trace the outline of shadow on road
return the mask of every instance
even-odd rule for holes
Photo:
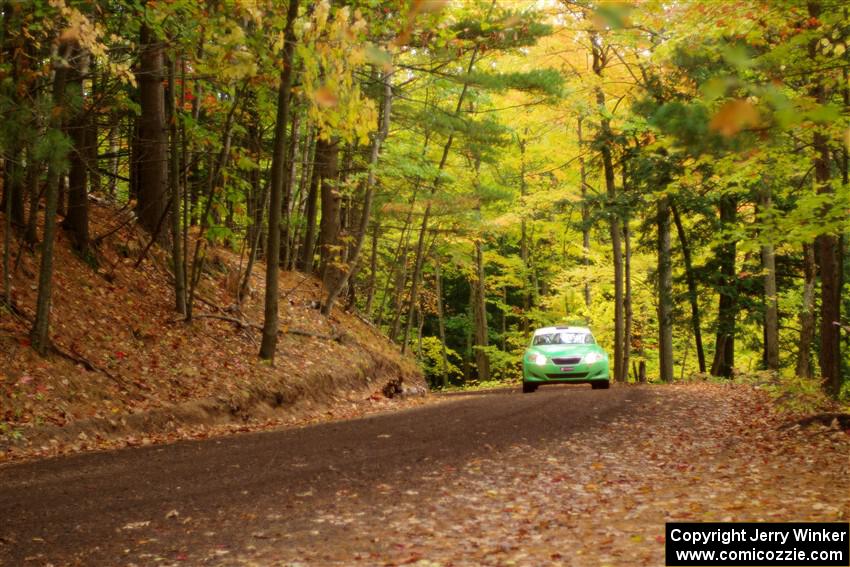
[[[494,395],[517,395],[522,394],[521,386],[517,385],[515,386],[506,386],[504,387],[475,390],[440,392],[432,392],[432,395],[440,397],[474,397]],[[573,390],[590,389],[590,386],[586,384],[550,384],[539,389],[534,395],[544,392],[558,390],[564,390],[569,389]]]

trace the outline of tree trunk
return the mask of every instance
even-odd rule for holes
[[[341,270],[340,238],[341,222],[341,196],[338,188],[339,158],[339,140],[331,140],[327,146],[322,165],[322,175],[320,185],[321,216],[319,223],[319,275],[325,286],[329,287],[340,276]]]
[[[298,184],[293,197],[293,204],[295,215],[301,218],[306,218],[305,208],[309,184],[312,177],[314,162],[316,141],[314,133],[314,127],[308,123],[306,128],[301,151],[301,166]],[[301,258],[303,247],[303,234],[301,230],[290,230],[292,240],[289,269],[293,271],[301,268]]]
[[[418,306],[416,311],[417,319],[417,359],[422,360],[422,343],[424,323],[424,317],[421,306]]]
[[[624,284],[622,244],[619,215],[615,212],[610,212],[609,226],[612,245],[612,258],[614,266],[614,331],[615,350],[614,355],[615,359],[614,376],[616,381],[620,382],[625,381],[625,370],[622,365],[624,359],[623,352],[625,330],[624,325]],[[616,189],[614,183],[614,172],[610,149],[606,142],[602,149],[603,165],[609,202],[614,205],[617,198]]]
[[[473,316],[475,332],[474,337],[474,353],[479,381],[488,381],[490,377],[489,359],[484,347],[488,347],[488,329],[486,307],[486,298],[482,248],[480,240],[476,239],[474,247],[475,274],[470,284],[473,288]]]
[[[820,372],[822,377],[824,390],[832,397],[837,397],[841,388],[840,328],[837,324],[841,322],[840,299],[841,294],[840,283],[842,269],[839,250],[839,240],[835,235],[823,234],[816,238],[815,246],[821,284],[820,319],[820,339],[821,347],[819,352]],[[828,176],[828,163],[825,168]]]
[[[163,45],[146,24],[141,27],[139,67],[137,75],[139,90],[141,113],[138,121],[137,204],[137,213],[141,226],[152,234],[156,231],[167,205],[167,187],[168,141],[165,120],[163,78]],[[157,240],[161,243],[167,242],[169,231],[160,231]]]
[[[378,245],[378,239],[380,231],[380,226],[379,222],[375,222],[373,226],[370,261],[370,269],[369,280],[367,288],[367,294],[364,309],[364,313],[367,318],[371,318],[372,309],[374,300],[377,282],[377,267]]]
[[[64,218],[67,214],[67,197],[69,181],[67,171],[60,176],[57,198],[57,214]]]
[[[814,248],[812,244],[803,244],[803,253],[804,281],[802,304],[799,315],[800,331],[797,362],[796,367],[796,376],[803,378],[811,378],[814,374],[811,362],[811,347],[815,333],[815,305],[816,267]]]
[[[630,363],[633,313],[632,306],[631,265],[631,244],[629,222],[628,214],[623,220],[622,230],[624,245],[624,318],[623,349],[623,360],[621,367],[622,377],[623,381],[627,381]],[[622,189],[624,194],[627,194],[628,180],[628,161],[624,159],[622,166]]]
[[[623,347],[623,362],[621,366],[623,374],[624,381],[627,381],[630,364],[631,353],[633,318],[632,293],[631,270],[631,236],[628,219],[625,219],[623,225],[624,251],[624,282],[625,286],[624,301],[624,309],[625,313]]]
[[[109,171],[110,171],[108,191],[110,197],[114,198],[116,194],[120,162],[118,153],[119,151],[119,129],[117,125],[111,129],[109,136],[109,152],[111,157],[109,159]]]
[[[500,346],[501,350],[507,352],[508,348],[507,343],[508,322],[507,321],[508,317],[507,313],[509,308],[508,299],[508,288],[505,284],[502,288],[502,295],[501,299],[502,305],[500,309]]]
[[[280,265],[285,269],[289,265],[292,252],[292,248],[290,234],[290,229],[292,210],[292,199],[293,187],[295,187],[297,176],[297,152],[299,145],[298,141],[299,133],[299,114],[295,112],[292,119],[290,138],[286,164],[289,176],[282,198],[282,219],[281,250]]]
[[[464,382],[469,382],[472,378],[472,361],[474,356],[473,351],[473,341],[474,325],[466,325],[465,342],[465,348],[463,362],[463,378]],[[470,290],[469,305],[467,311],[470,322],[474,319],[473,306],[475,302],[474,297],[474,286],[470,284]]]
[[[24,169],[21,163],[21,158],[24,154],[19,147],[12,147],[7,150],[3,165],[3,171],[0,177],[3,181],[3,191],[0,206],[4,211],[8,209],[9,221],[14,227],[21,228],[25,226],[24,201]]]
[[[240,99],[244,93],[244,89],[237,92],[226,117],[221,146],[217,156],[209,155],[208,164],[207,189],[204,201],[204,206],[199,217],[199,229],[193,252],[188,281],[188,295],[186,305],[186,320],[191,321],[193,313],[194,298],[197,285],[202,275],[205,258],[205,246],[208,242],[207,231],[211,221],[211,214],[216,193],[222,173],[227,166],[232,138],[232,131],[235,113],[241,103]]]
[[[32,347],[42,356],[46,356],[50,345],[49,332],[54,247],[59,186],[63,172],[57,168],[56,164],[61,163],[61,159],[49,160],[47,180],[44,227],[35,318],[31,334]],[[58,133],[62,128],[62,110],[65,104],[65,94],[68,71],[66,67],[57,65],[55,69],[52,94],[53,108],[48,128],[54,133]],[[68,60],[72,45],[63,42],[59,48],[64,51],[63,59]]]
[[[407,258],[412,228],[412,219],[415,205],[422,182],[421,178],[417,178],[413,186],[412,195],[408,206],[408,210],[396,250],[390,267],[380,305],[377,314],[376,325],[380,327],[384,318],[385,305],[391,285],[395,282],[397,286],[391,305],[395,306],[395,314],[391,333],[388,337],[392,342],[396,342],[395,338],[398,333],[397,325],[400,317],[401,307],[401,291],[398,286],[403,287],[406,280]],[[422,153],[423,159],[427,154],[427,150],[430,140],[430,131],[426,130]],[[396,273],[396,266],[404,276],[393,278]]]
[[[85,157],[88,170],[88,177],[90,193],[98,193],[102,190],[101,177],[99,169],[99,150],[98,127],[97,119],[98,113],[94,111],[94,106],[102,96],[100,92],[101,87],[98,83],[97,62],[95,57],[88,57],[89,72],[91,76],[91,88],[89,94],[89,98],[92,102],[92,108],[88,110],[86,124],[86,143],[87,153]]]
[[[0,207],[6,212],[6,223],[10,226],[25,227],[24,210],[23,169],[20,158],[24,155],[22,141],[13,139],[7,141],[8,147],[3,148],[3,192]],[[20,89],[21,75],[28,63],[24,56],[25,49],[24,45],[25,41],[24,34],[16,30],[15,36],[10,34],[10,27],[17,27],[19,10],[13,9],[11,3],[7,0],[0,8],[4,15],[0,32],[0,62],[5,63],[11,70],[11,86],[7,103],[13,108],[22,106]],[[24,125],[13,123],[6,127],[19,128]]]
[[[658,201],[657,208],[658,246],[657,250],[658,270],[658,314],[659,336],[659,370],[660,378],[663,382],[672,383],[673,379],[672,315],[673,304],[672,293],[672,270],[670,236],[670,219],[669,198],[665,196]]]
[[[11,283],[10,264],[12,233],[12,200],[11,195],[7,195],[4,204],[4,232],[3,255],[3,301],[6,306],[11,306]],[[8,168],[9,170],[9,162],[4,162],[4,193],[8,193],[13,185],[9,181]]]
[[[441,380],[443,389],[447,388],[449,384],[448,367],[445,332],[444,309],[442,295],[441,260],[438,258],[435,264],[436,294],[437,298],[437,306],[438,326],[439,336],[441,344]]]
[[[409,334],[413,310],[418,300],[418,287],[422,269],[425,236],[427,231],[431,210],[431,199],[429,199],[424,212],[417,245],[416,257],[412,279],[407,321],[401,349],[402,354],[406,353],[407,338]],[[454,132],[451,130],[443,147],[442,155],[437,170],[441,173],[445,167],[454,139]],[[468,83],[464,83],[455,108],[454,116],[458,116],[461,110],[468,91]],[[475,43],[466,72],[467,77],[471,74],[478,56],[480,44]],[[432,183],[430,194],[431,198],[436,193],[442,178],[438,172]],[[489,21],[489,17],[495,4],[495,0],[489,10],[485,21]]]
[[[194,162],[195,152],[189,141],[185,120],[181,122],[180,132],[181,140],[181,159],[183,166],[181,173],[182,203],[182,232],[181,237],[182,241],[183,261],[184,289],[188,287],[188,273],[189,229],[192,216],[190,192],[190,169],[189,164],[191,155]],[[181,84],[180,105],[181,111],[185,108],[187,97],[187,82],[186,78],[187,64],[185,56],[181,61]],[[198,99],[193,99],[191,109],[193,118],[199,104]],[[187,298],[186,312],[188,316],[189,307]],[[199,88],[196,81],[195,90]]]
[[[617,193],[615,183],[615,175],[611,151],[612,133],[605,105],[605,94],[601,87],[596,87],[595,92],[597,108],[601,116],[599,134],[597,141],[600,149],[609,208],[609,226],[612,248],[612,258],[614,266],[614,377],[617,382],[625,380],[625,370],[622,366],[623,360],[623,348],[624,326],[622,241],[619,216],[617,212]],[[607,63],[606,53],[597,34],[592,49],[594,73],[600,78]]]
[[[184,270],[185,266],[183,256],[181,220],[181,208],[180,143],[177,126],[177,114],[175,108],[176,86],[175,87],[176,61],[171,59],[168,65],[168,90],[166,99],[166,109],[170,141],[169,164],[169,181],[171,200],[170,214],[171,226],[172,256],[172,266],[174,274],[175,306],[177,313],[186,315],[186,280]]]
[[[396,253],[387,278],[386,287],[378,313],[377,323],[380,327],[384,314],[384,304],[389,294],[389,288],[393,285],[393,293],[390,301],[393,317],[388,338],[393,342],[397,342],[397,338],[400,328],[401,315],[403,308],[403,293],[407,277],[408,259],[412,233],[412,212],[416,197],[418,187],[414,187],[414,193]]]
[[[141,154],[141,150],[139,136],[139,126],[140,118],[131,112],[128,118],[130,134],[129,137],[130,153],[128,169],[128,200],[131,201],[135,200],[138,205],[139,183],[139,162]],[[138,89],[132,91],[131,99],[136,102],[134,95],[137,95]]]
[[[529,330],[529,319],[528,315],[531,309],[530,273],[528,240],[527,227],[527,220],[525,214],[522,214],[521,221],[520,250],[520,258],[522,262],[523,270],[522,285],[523,283],[523,314],[521,322],[521,329],[523,334],[527,334]],[[521,163],[520,161],[520,194],[523,201],[527,194],[526,165],[526,141],[524,137],[519,141]],[[527,128],[523,131],[523,135],[527,134]],[[525,208],[525,203],[523,202],[521,207]]]
[[[39,182],[40,182],[42,166],[35,158],[33,148],[29,147],[26,151],[27,159],[26,183],[29,211],[24,237],[25,242],[32,247],[37,243],[37,224],[40,196]]]
[[[313,271],[318,198],[320,181],[323,176],[323,171],[330,149],[327,141],[317,138],[315,146],[314,161],[306,205],[306,227],[301,259],[301,270],[308,273]]]
[[[683,256],[686,277],[688,289],[688,296],[691,309],[691,320],[700,373],[706,374],[706,363],[701,333],[701,318],[699,306],[695,275],[693,269],[690,245],[683,227],[678,209],[673,203],[671,207]]]
[[[711,371],[711,375],[732,378],[734,366],[734,343],[736,326],[737,306],[736,251],[736,244],[733,240],[720,245],[715,253],[720,263],[720,271],[718,284],[719,299],[715,351]],[[720,198],[719,208],[721,229],[735,225],[737,217],[737,199],[733,196],[725,195]]]
[[[248,293],[250,286],[250,281],[257,256],[262,233],[262,226],[264,218],[264,211],[268,205],[267,184],[261,192],[258,201],[258,208],[256,212],[255,222],[256,228],[252,236],[247,264],[237,296],[237,303],[241,304]]]
[[[363,243],[365,239],[371,212],[375,184],[376,180],[375,173],[382,144],[388,134],[391,117],[392,101],[392,95],[391,74],[388,70],[383,76],[384,88],[384,96],[380,127],[373,139],[371,151],[362,212],[360,216],[360,221],[353,251],[351,257],[347,260],[350,266],[340,279],[328,287],[328,296],[322,309],[323,314],[329,315],[336,297],[348,282],[350,278],[357,270]]]
[[[779,371],[779,329],[775,253],[773,243],[767,243],[762,246],[761,252],[764,275],[764,298],[765,304],[764,327],[764,355],[766,368],[775,371]],[[760,207],[763,213],[769,212],[772,206],[771,190],[768,186],[761,192]]]
[[[278,259],[280,255],[280,226],[282,199],[286,174],[285,168],[287,135],[286,127],[288,122],[291,95],[293,56],[295,41],[293,27],[298,11],[298,0],[289,0],[284,35],[283,62],[278,93],[278,102],[271,172],[268,240],[266,270],[266,284],[262,340],[259,356],[264,359],[274,361],[278,336],[279,270]]]
[[[237,304],[241,306],[249,290],[251,277],[258,253],[267,197],[266,189],[268,185],[263,183],[264,177],[260,168],[256,167],[248,173],[250,186],[249,195],[247,200],[250,223],[247,228],[246,237],[248,252],[246,267],[241,277],[236,297]],[[254,91],[247,92],[246,111],[249,117],[249,122],[247,126],[247,144],[249,153],[254,162],[259,165],[261,161],[262,147],[260,115],[257,106],[257,97]]]
[[[579,159],[581,192],[582,244],[582,262],[585,269],[585,280],[583,292],[584,300],[586,308],[590,309],[591,305],[591,292],[590,283],[588,279],[588,274],[590,263],[590,209],[587,199],[587,177],[585,164],[585,160],[583,156],[583,134],[582,129],[583,117],[579,116],[577,129],[579,149],[580,155]]]
[[[821,347],[819,353],[820,371],[824,392],[833,397],[837,397],[841,388],[842,379],[841,372],[840,327],[841,317],[840,310],[842,270],[838,236],[826,233],[818,235],[815,241],[815,252],[821,284],[820,319],[820,339]],[[830,183],[830,152],[827,134],[823,125],[816,125],[813,138],[815,181],[818,194],[833,194],[834,191]],[[826,89],[820,75],[815,75],[811,94],[818,104],[825,105],[828,101]],[[819,2],[808,2],[809,16],[817,21],[821,14],[821,6]],[[809,56],[817,66],[818,38],[813,38],[809,46]],[[828,217],[829,210],[833,205],[831,200],[824,205],[823,217]]]
[[[198,224],[198,203],[201,190],[201,182],[200,170],[201,156],[193,140],[191,146],[192,164],[191,173],[187,172],[187,178],[191,178],[193,182],[185,184],[185,197],[188,222],[184,222],[184,239],[186,254],[188,263],[188,235],[189,227]],[[191,116],[193,121],[197,122],[200,118],[202,89],[202,82],[195,80],[193,88],[193,97],[191,103]],[[202,27],[196,50],[196,59],[201,60],[204,50],[205,33]],[[188,304],[188,311],[191,312],[192,303],[191,298]]]
[[[429,199],[426,205],[418,237],[414,267],[414,271],[412,277],[411,288],[407,311],[408,315],[401,344],[401,351],[403,355],[406,352],[407,342],[411,326],[413,310],[418,300],[418,290],[419,280],[424,260],[424,246],[427,229],[431,211],[431,200]],[[450,148],[453,137],[450,135],[446,145],[443,150]],[[435,188],[437,184],[436,180],[431,192],[432,197],[435,192]],[[445,163],[445,158],[441,163],[440,171]],[[449,152],[444,151],[444,159]]]
[[[67,89],[79,103],[79,107],[74,109],[74,115],[70,120],[67,131],[74,149],[70,153],[68,203],[67,214],[63,222],[63,228],[69,231],[74,248],[85,258],[90,256],[89,245],[89,214],[87,186],[88,182],[88,159],[90,154],[87,131],[89,119],[87,119],[83,103],[84,92],[83,87],[83,77],[88,71],[88,54],[75,48],[73,58],[77,63],[76,67],[68,72],[68,84]]]

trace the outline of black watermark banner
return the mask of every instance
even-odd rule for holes
[[[850,566],[850,523],[666,523],[666,565],[672,567],[731,566],[745,567],[802,566],[836,567]]]

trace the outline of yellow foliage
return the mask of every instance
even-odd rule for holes
[[[348,142],[368,143],[370,134],[377,126],[377,111],[373,102],[364,96],[354,79],[354,72],[367,63],[370,46],[364,37],[368,26],[358,10],[353,13],[346,6],[333,11],[328,1],[324,0],[316,5],[311,19],[300,27],[299,55],[303,63],[301,92],[309,104],[308,111],[310,117],[320,128],[321,136],[327,138],[338,136]]]

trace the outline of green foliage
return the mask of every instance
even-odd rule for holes
[[[564,80],[563,75],[556,70],[551,69],[536,69],[525,72],[506,72],[502,73],[474,72],[462,78],[466,84],[498,92],[509,90],[515,90],[524,92],[537,93],[556,98],[562,95]]]
[[[438,337],[427,336],[422,338],[422,349],[419,363],[428,382],[432,388],[440,388],[445,383],[455,383],[463,379],[463,373],[459,366],[463,358],[451,348],[445,347],[447,357],[445,367],[443,361],[443,346]]]
[[[480,347],[486,353],[494,379],[516,380],[519,357],[534,327],[560,323],[587,323],[609,352],[614,347],[614,260],[611,224],[630,235],[632,360],[645,360],[652,378],[658,366],[658,204],[669,198],[683,226],[672,229],[674,359],[676,377],[696,372],[688,277],[696,277],[695,300],[709,362],[713,354],[720,296],[735,298],[738,366],[753,371],[761,365],[762,327],[766,309],[762,247],[775,248],[783,369],[794,367],[802,296],[803,246],[823,235],[847,236],[850,187],[843,178],[850,123],[845,103],[848,18],[837,5],[824,4],[818,18],[808,17],[808,6],[788,1],[780,9],[756,10],[744,3],[648,2],[636,9],[628,3],[576,1],[549,5],[469,1],[445,3],[362,0],[342,4],[325,1],[302,6],[295,23],[292,104],[296,163],[287,164],[290,198],[282,235],[295,254],[306,237],[306,200],[315,164],[311,154],[315,138],[339,140],[339,178],[334,186],[341,203],[342,244],[355,244],[368,178],[374,173],[376,193],[370,235],[376,235],[375,274],[361,256],[353,287],[362,308],[366,289],[373,291],[370,317],[398,335],[418,309],[423,315],[423,367],[433,381],[443,382],[434,263],[441,261],[443,321],[450,360],[449,381],[459,381]],[[134,130],[142,109],[131,66],[140,55],[140,32],[147,27],[176,63],[177,127],[188,202],[180,208],[190,222],[209,204],[205,238],[247,250],[247,234],[264,234],[265,198],[272,160],[287,3],[110,0],[100,3],[37,0],[11,4],[0,63],[0,151],[5,160],[33,160],[39,184],[48,166],[63,174],[74,155],[67,121],[83,109],[101,126],[99,154],[107,154],[106,133],[119,132],[116,198],[124,204],[129,199]],[[51,95],[52,72],[76,61],[53,48],[71,38],[93,55],[96,71],[55,110]],[[384,90],[382,75],[388,73],[392,95],[391,128],[374,167],[369,161]],[[482,249],[486,322],[476,331],[470,303],[479,268],[475,250]],[[817,186],[812,170],[814,133],[827,137],[829,180]],[[718,251],[735,241],[734,276],[719,277]],[[408,312],[412,274],[421,267],[418,303]],[[718,217],[725,199],[735,200],[735,221]],[[614,169],[613,187],[602,171],[607,159]],[[474,345],[475,337],[486,330],[489,346]]]
[[[779,374],[772,372],[763,371],[744,374],[736,378],[741,381],[752,385],[769,393],[778,407],[784,411],[796,414],[809,414],[836,409],[835,402],[825,395],[819,379],[800,378],[789,374]],[[845,396],[844,400],[845,406],[848,401]]]
[[[64,132],[53,129],[48,129],[36,142],[33,148],[33,154],[36,160],[40,162],[46,163],[60,173],[64,173],[67,169],[68,164],[67,157],[72,148],[72,144],[69,138]]]
[[[459,20],[451,26],[457,40],[473,41],[482,43],[490,49],[498,49],[505,50],[533,46],[539,39],[552,33],[552,27],[541,22],[542,14],[531,11],[518,12],[514,11],[501,11],[503,12],[487,19],[476,13],[472,18]]]
[[[495,382],[516,382],[521,380],[522,374],[521,363],[522,351],[517,352],[512,350],[504,351],[496,346],[492,345],[487,347],[480,347],[486,354],[489,360],[491,376]]]

